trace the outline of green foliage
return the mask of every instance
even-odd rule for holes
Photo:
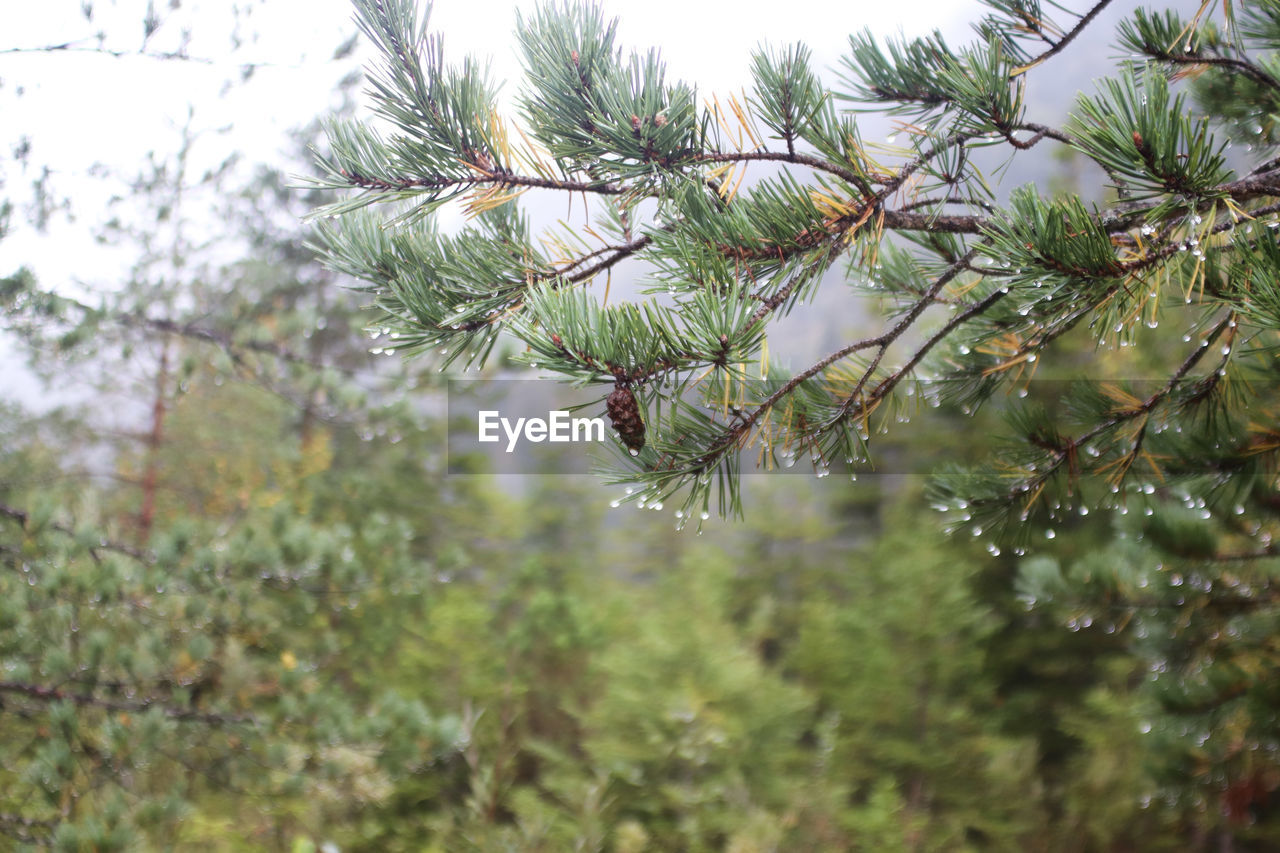
[[[613,26],[587,5],[543,9],[518,24],[525,68],[520,115],[513,120],[477,106],[446,134],[449,100],[471,103],[472,84],[442,64],[440,40],[427,38],[409,0],[386,4],[359,1],[358,14],[381,56],[374,73],[377,110],[403,130],[395,151],[343,146],[352,129],[338,132],[323,188],[358,192],[319,213],[340,218],[319,232],[332,264],[365,279],[380,308],[410,345],[481,365],[504,332],[523,342],[538,369],[579,383],[621,386],[639,394],[650,449],[619,457],[615,479],[637,484],[630,500],[673,505],[686,515],[715,504],[724,513],[741,512],[740,454],[752,453],[765,464],[807,452],[819,472],[866,455],[866,427],[877,408],[902,406],[902,391],[923,374],[940,380],[938,398],[971,406],[1024,380],[1071,329],[1086,328],[1100,346],[1133,343],[1137,329],[1161,322],[1228,348],[1222,361],[1172,354],[1156,367],[1168,387],[1125,411],[1101,411],[1047,448],[1026,419],[1014,424],[1021,441],[1053,455],[1046,465],[1023,467],[996,489],[978,474],[968,495],[941,494],[1015,519],[1072,487],[1084,443],[1111,443],[1088,468],[1125,486],[1143,450],[1133,436],[1157,413],[1174,429],[1190,427],[1227,374],[1275,375],[1268,349],[1276,308],[1268,286],[1251,282],[1280,274],[1266,236],[1250,227],[1274,214],[1274,163],[1259,148],[1242,168],[1213,130],[1235,119],[1202,96],[1194,111],[1175,78],[1194,70],[1202,83],[1277,89],[1263,58],[1271,12],[1253,7],[1237,17],[1228,3],[1223,30],[1208,20],[1140,11],[1120,28],[1120,42],[1149,60],[1129,63],[1079,101],[1061,129],[1026,121],[1025,100],[1044,63],[1066,48],[1101,8],[1079,15],[1071,28],[1054,23],[1040,3],[991,2],[974,44],[953,50],[940,34],[881,43],[867,32],[851,38],[839,87],[822,83],[802,45],[753,55],[753,95],[698,107],[684,84],[668,84],[655,53],[626,61]],[[884,299],[894,310],[883,332],[848,344],[808,367],[785,374],[768,350],[769,326],[813,297],[841,256],[850,260],[849,284]],[[1091,208],[1077,198],[1045,199],[1032,187],[993,188],[975,164],[978,148],[997,145],[1015,153],[1044,145],[1063,145],[1107,174],[1117,200]],[[535,239],[526,226],[494,228],[485,222],[521,223],[516,198],[528,190],[583,194],[600,224],[578,233],[563,223]],[[483,226],[454,243],[394,211],[385,222],[341,218],[352,206],[406,200],[415,217],[461,195]],[[643,263],[659,301],[605,307],[585,287],[629,259]],[[862,109],[908,116],[904,146],[879,155],[860,140],[854,114]],[[1219,270],[1253,269],[1245,287],[1218,286]],[[773,173],[742,182],[761,160],[777,164]],[[1249,101],[1253,116],[1271,113],[1262,95]],[[1207,429],[1202,440],[1224,445],[1228,437]],[[489,129],[482,145],[473,138],[476,121]],[[883,258],[884,274],[866,275]],[[1250,455],[1234,437],[1235,456]]]
[[[1199,843],[1269,850],[1277,836],[1276,481],[1277,275],[1270,140],[1274,87],[1275,4],[1228,5],[1223,25],[1143,12],[1121,27],[1121,43],[1152,60],[1081,98],[1066,131],[1024,121],[1039,69],[1092,18],[1059,27],[1033,0],[990,0],[974,45],[854,36],[840,88],[827,88],[802,45],[756,51],[749,97],[701,103],[687,84],[667,82],[658,54],[626,55],[600,13],[583,6],[540,9],[519,22],[527,76],[517,100],[522,128],[496,113],[495,87],[475,62],[453,67],[407,0],[358,3],[358,24],[383,57],[370,82],[380,129],[343,119],[330,124],[329,169],[308,198],[288,194],[275,172],[228,199],[226,221],[247,224],[208,252],[183,229],[181,168],[157,161],[136,185],[149,204],[137,223],[120,214],[108,239],[138,241],[133,280],[95,300],[71,300],[22,270],[0,283],[4,319],[50,376],[82,365],[111,380],[127,365],[141,380],[68,413],[0,412],[0,834],[19,845],[60,849],[487,850],[1182,850]],[[577,383],[634,390],[650,434],[639,454],[617,453],[635,505],[706,522],[681,538],[662,514],[609,512],[596,484],[526,480],[508,495],[475,478],[443,476],[438,426],[414,411],[430,380],[366,353],[368,330],[382,352],[438,353],[408,366],[484,365],[506,334],[526,345],[518,360]],[[886,310],[887,329],[790,371],[769,358],[769,325],[831,287],[842,259],[852,286]],[[976,148],[1025,149],[1056,143],[1107,173],[1116,197],[1105,204],[987,185]],[[878,454],[967,461],[929,487],[957,537],[940,536],[912,478],[742,480],[744,453],[779,468],[806,457],[820,475],[864,462],[874,441]],[[515,197],[526,190],[590,196],[594,233],[533,232]],[[316,235],[334,272],[359,279],[355,297],[312,263],[278,205],[330,205]],[[630,259],[648,263],[645,302],[613,302],[585,288]],[[857,131],[858,109],[907,116],[905,148],[876,153]],[[459,201],[475,219],[457,234],[441,233],[426,214]],[[151,431],[118,430],[119,395],[151,415]],[[1004,411],[1007,440],[992,437],[999,391],[1027,393]],[[913,437],[897,424],[928,404],[940,408]],[[1213,141],[1223,131],[1260,147],[1243,155]],[[710,519],[712,499],[723,514],[751,508],[737,527]],[[393,201],[385,222],[363,207]]]

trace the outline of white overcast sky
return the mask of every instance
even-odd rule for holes
[[[42,236],[16,221],[13,235],[0,243],[0,272],[26,263],[36,269],[44,282],[81,280],[87,284],[111,264],[89,238],[110,190],[89,175],[96,162],[130,174],[141,166],[148,152],[171,153],[190,106],[197,129],[230,128],[197,144],[196,163],[213,164],[230,150],[241,149],[250,161],[280,161],[286,132],[330,108],[335,81],[370,55],[365,49],[343,62],[332,61],[333,49],[355,30],[348,0],[181,0],[173,10],[169,0],[155,0],[164,22],[150,43],[151,50],[172,50],[184,26],[192,32],[189,54],[212,62],[185,62],[67,52],[0,54],[0,137],[7,148],[22,134],[32,137],[32,163],[52,167],[57,188],[74,199],[77,222]],[[781,3],[602,0],[607,15],[620,18],[620,40],[625,48],[661,48],[671,77],[694,81],[701,92],[726,91],[747,85],[749,52],[763,40],[777,45],[802,40],[812,48],[819,69],[835,65],[849,33],[866,27],[883,34],[918,34],[939,27],[959,37],[979,7],[977,3],[916,0],[876,3],[787,0]],[[104,31],[108,48],[128,52],[139,49],[147,0],[94,0],[92,22],[82,17],[80,0],[46,0],[8,17],[0,38],[0,49],[60,44],[91,45],[95,31]],[[517,9],[531,10],[535,4],[521,0],[439,0],[431,16],[432,29],[444,33],[448,56],[476,55],[490,58],[495,79],[513,81],[519,69],[513,31]],[[4,195],[20,199],[34,174],[22,174],[6,162]],[[220,93],[245,62],[263,63],[249,82]],[[246,43],[232,54],[231,35],[237,27]],[[504,98],[516,91],[512,81],[503,87]],[[236,7],[248,8],[237,24]]]

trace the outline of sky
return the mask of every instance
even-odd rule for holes
[[[190,108],[192,124],[202,135],[194,150],[196,166],[213,166],[230,150],[244,151],[247,160],[280,161],[287,131],[334,107],[334,85],[371,55],[363,44],[348,59],[334,60],[334,49],[355,32],[349,0],[158,0],[160,25],[145,46],[154,53],[177,49],[185,29],[191,33],[186,52],[201,61],[169,61],[133,55],[114,57],[85,51],[0,53],[0,136],[10,149],[22,134],[31,138],[31,165],[24,174],[14,162],[3,163],[4,194],[19,198],[44,164],[51,168],[54,187],[75,200],[73,227],[60,223],[44,236],[16,221],[13,234],[0,243],[0,271],[26,263],[40,270],[45,281],[84,282],[114,274],[121,260],[91,239],[110,195],[121,187],[101,178],[102,164],[125,176],[138,171],[149,152],[172,153]],[[694,81],[702,92],[737,90],[748,82],[749,51],[764,40],[777,45],[802,40],[813,50],[818,68],[834,67],[850,32],[866,27],[884,34],[917,34],[939,26],[957,33],[978,5],[937,0],[834,4],[827,0],[793,0],[780,4],[715,2],[604,0],[606,14],[620,18],[620,42],[627,48],[661,47],[671,77]],[[95,46],[100,31],[104,48],[134,54],[142,47],[146,0],[49,0],[6,22],[0,49],[71,43],[78,48]],[[530,11],[534,4],[520,0],[438,0],[431,14],[432,29],[444,34],[447,56],[470,54],[489,58],[495,80],[514,81],[520,72],[513,33],[517,10]],[[258,64],[248,82],[239,81],[244,63]],[[517,85],[508,82],[502,96],[510,99]],[[93,8],[91,21],[81,12],[85,3]]]
[[[112,216],[111,197],[127,193],[124,182],[141,171],[150,152],[171,159],[187,121],[198,135],[192,154],[193,176],[239,150],[246,164],[261,162],[303,167],[289,160],[287,132],[335,108],[337,81],[360,68],[374,53],[361,40],[352,55],[335,59],[335,49],[356,33],[349,0],[155,0],[158,27],[144,39],[148,0],[46,0],[7,20],[0,43],[0,198],[28,199],[31,183],[47,166],[55,195],[70,199],[69,214],[57,215],[42,233],[18,215],[0,246],[0,276],[27,265],[36,272],[41,286],[93,302],[125,281],[137,246],[95,240],[102,223]],[[866,26],[879,34],[920,34],[938,27],[961,39],[979,4],[938,0],[834,4],[827,0],[793,0],[783,3],[599,0],[607,16],[619,18],[619,42],[626,49],[661,48],[670,78],[694,82],[702,93],[736,91],[749,83],[749,52],[761,43],[805,42],[813,51],[816,68],[831,70],[845,48],[848,34]],[[508,105],[518,89],[520,69],[514,31],[517,13],[535,8],[528,0],[437,0],[431,14],[431,29],[443,34],[448,58],[469,54],[487,59]],[[14,344],[0,336],[0,396],[38,397],[37,382],[20,369]],[[181,50],[193,61],[164,60],[138,54]],[[31,152],[25,166],[8,156],[25,138]],[[199,210],[200,201],[192,199],[193,219],[213,214]],[[73,50],[16,50],[66,44]],[[255,67],[249,80],[241,76],[246,63]]]

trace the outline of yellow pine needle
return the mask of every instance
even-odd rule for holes
[[[725,199],[726,203],[732,202],[736,196],[746,175],[746,169],[744,164],[744,167],[738,171],[737,180],[733,188]]]
[[[470,197],[464,206],[464,212],[466,216],[473,217],[512,201],[524,193],[527,188],[519,188],[505,191],[499,188],[491,188]]]
[[[496,110],[490,110],[489,123],[490,127],[489,140],[502,161],[510,162],[512,158],[508,132],[504,121]]]
[[[1030,63],[1013,68],[1010,73],[1010,78],[1018,77],[1033,69],[1043,62],[1044,58],[1043,57]]]
[[[873,233],[870,238],[870,243],[871,255],[869,259],[870,267],[873,270],[878,261],[879,248],[883,240],[884,228],[884,223],[886,212],[883,206],[880,207]],[[852,239],[853,234],[850,234],[848,239]]]
[[[1190,33],[1199,25],[1200,20],[1208,9],[1212,4],[1213,0],[1202,0],[1202,1],[1191,21],[1180,31],[1171,44],[1167,46],[1168,50],[1173,51],[1184,38],[1188,38]],[[1232,16],[1228,14],[1229,20]]]
[[[584,253],[590,251],[586,242],[582,239],[581,234],[564,219],[558,219],[555,224],[555,228],[559,229],[555,240],[566,247],[568,254],[564,261],[571,261],[576,260],[576,254],[580,251]]]
[[[749,113],[742,105],[735,94],[730,96],[730,106],[747,135],[752,142],[755,150],[764,147],[764,146],[753,126],[752,122],[749,118]]]
[[[726,163],[709,170],[706,174],[708,180],[720,180],[723,176],[732,172],[737,164],[733,163]]]
[[[717,122],[737,151],[743,151],[742,140],[742,133],[740,129],[736,136],[725,119],[724,111],[719,102],[718,96],[713,94],[713,104],[708,101],[708,106],[711,106],[712,110]]]
[[[713,364],[707,367],[702,373],[692,380],[691,385],[696,387],[705,381],[707,377],[717,369],[719,365]]]
[[[521,159],[543,177],[549,176],[553,173],[551,167],[543,160],[542,155],[543,150],[528,138],[519,124],[515,122],[514,127],[526,146],[526,150],[517,153]]]
[[[611,269],[606,272],[606,282],[605,289],[602,300],[602,307],[607,306],[611,287]]]
[[[768,356],[768,339],[766,335],[762,340],[760,360],[760,380],[767,380],[769,367]]]
[[[723,175],[727,175],[727,179],[720,181],[717,191],[719,196],[723,199],[727,198],[732,190],[732,184],[736,176],[734,167],[730,164],[730,168],[726,170],[717,170]]]
[[[1235,220],[1243,219],[1252,220],[1255,218],[1252,214],[1239,206],[1239,204],[1232,199],[1228,198],[1225,203]]]
[[[871,205],[867,205],[859,217],[850,228],[847,233],[851,236],[860,229],[863,224],[865,224],[875,210],[875,206]]]
[[[1111,381],[1100,384],[1099,388],[1105,398],[1117,404],[1117,407],[1111,410],[1111,414],[1123,414],[1140,410],[1145,402]]]
[[[552,265],[561,265],[569,263],[574,259],[574,252],[560,236],[548,233],[539,236],[539,241],[545,250]]]
[[[1245,453],[1252,455],[1280,450],[1280,432],[1273,423],[1262,423],[1251,421],[1249,425],[1249,432],[1255,436],[1250,442]]]
[[[607,246],[609,243],[605,238],[598,233],[588,224],[584,224],[582,230],[597,240],[603,245]]]
[[[832,220],[841,218],[849,214],[855,209],[853,204],[847,201],[842,201],[829,194],[817,189],[811,189],[808,196],[820,213]]]
[[[459,158],[455,158],[456,162],[476,172],[482,176],[487,177],[492,176],[492,171],[472,162]]]
[[[1147,463],[1155,477],[1162,485],[1166,482],[1165,478],[1160,467],[1156,461],[1156,457],[1147,450],[1143,449],[1140,454],[1141,458]],[[1160,458],[1168,458],[1162,455]]]
[[[1106,480],[1108,484],[1114,486],[1119,485],[1126,475],[1133,461],[1132,456],[1127,455],[1122,458],[1108,463],[1099,467],[1098,472],[1106,474]]]
[[[898,132],[904,132],[913,136],[928,136],[928,131],[920,126],[904,122],[897,122]]]
[[[763,467],[766,472],[774,470],[773,459],[773,455],[769,452],[770,446],[767,440],[762,440],[758,443],[759,449],[756,461],[756,467],[759,468]]]
[[[987,376],[1010,370],[1015,367],[1020,368],[1014,378],[1014,381],[1020,381],[1026,365],[1028,356],[1032,354],[1028,352],[1006,358],[1005,360],[984,370],[982,375]]]
[[[1023,504],[1023,508],[1024,512],[1029,512],[1042,493],[1046,485],[1046,481],[1041,481],[1038,485],[1031,490]]]
[[[954,283],[945,290],[945,294],[952,299],[958,299],[964,297],[985,280],[983,277],[979,277],[972,281],[965,283]]]

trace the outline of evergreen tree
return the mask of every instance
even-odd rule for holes
[[[972,43],[956,48],[939,34],[885,41],[855,33],[833,84],[821,80],[804,46],[759,49],[749,61],[753,84],[745,98],[707,96],[666,77],[658,53],[624,53],[613,24],[585,4],[543,9],[520,19],[517,35],[525,64],[514,117],[499,114],[494,84],[472,59],[453,64],[410,0],[356,0],[357,20],[381,55],[370,75],[374,120],[332,122],[324,187],[349,193],[323,210],[318,235],[332,266],[359,278],[399,350],[436,352],[440,365],[483,365],[504,334],[524,347],[516,359],[568,381],[596,386],[619,431],[614,479],[636,486],[625,499],[695,515],[741,512],[741,472],[807,460],[819,475],[872,458],[873,435],[930,406],[1004,408],[1005,440],[986,458],[949,466],[934,479],[931,498],[953,531],[978,537],[1009,567],[1032,548],[1050,555],[1017,566],[1025,616],[1008,615],[1003,638],[1037,623],[1036,639],[994,658],[1018,707],[1050,711],[1037,731],[1055,825],[1074,828],[1100,847],[1180,837],[1201,849],[1274,843],[1277,761],[1274,634],[1280,505],[1280,167],[1275,120],[1280,89],[1280,3],[1203,3],[1190,18],[1171,10],[1136,10],[1115,32],[1121,61],[1052,126],[1026,118],[1036,86],[1062,86],[1053,64],[1110,3],[1073,11],[1034,0],[987,0]],[[773,324],[835,287],[885,310],[885,325],[795,372],[768,345]],[[1085,176],[1069,191],[995,182],[1008,160],[1065,151]],[[586,203],[592,226],[533,232],[519,198],[556,192]],[[640,303],[609,301],[610,276],[635,269],[652,294]],[[893,146],[864,141],[858,118],[876,112],[899,122]],[[456,202],[473,218],[459,235],[440,234],[430,214]],[[1080,639],[1062,642],[1043,631],[1044,616],[1058,617]],[[1069,668],[1078,696],[1051,687],[1056,659]],[[892,812],[905,792],[875,787],[875,801]],[[1159,746],[1122,742],[1134,727]],[[1086,647],[1101,654],[1089,667],[1075,662]],[[1128,755],[1142,766],[1118,768],[1113,756]]]
[[[250,233],[196,231],[180,204],[208,181],[187,182],[183,150],[172,162],[158,158],[137,185],[137,208],[165,212],[145,229],[114,221],[106,238],[137,253],[129,282],[82,301],[46,289],[27,271],[3,281],[4,323],[29,345],[31,361],[64,384],[88,372],[83,403],[43,417],[5,409],[0,469],[0,726],[3,731],[0,836],[39,847],[106,850],[205,845],[287,848],[295,840],[339,838],[351,814],[384,797],[395,778],[459,754],[460,720],[457,713],[429,714],[412,690],[372,677],[353,650],[394,649],[396,625],[419,620],[433,554],[467,535],[465,487],[434,490],[411,510],[386,500],[387,489],[418,489],[430,470],[429,427],[388,393],[390,384],[416,379],[367,354],[354,299],[300,247],[294,197],[276,172],[261,174],[240,193],[225,193],[226,218]],[[142,418],[141,441],[124,432]]]
[[[925,398],[973,407],[1002,391],[1023,387],[1073,329],[1106,349],[1186,337],[1148,383],[1088,381],[1054,395],[1068,399],[1058,418],[1031,404],[1013,412],[1014,443],[998,463],[954,475],[938,488],[962,522],[1023,538],[1031,513],[1042,518],[1067,503],[1095,505],[1136,486],[1185,482],[1206,493],[1274,472],[1279,251],[1273,238],[1280,174],[1259,125],[1280,88],[1269,68],[1280,31],[1280,8],[1272,3],[1224,5],[1223,20],[1139,12],[1119,28],[1120,46],[1132,58],[1078,101],[1060,128],[1027,121],[1028,93],[1051,65],[1108,3],[1054,22],[1049,6],[1030,0],[991,0],[972,44],[953,48],[939,35],[882,43],[868,33],[852,35],[837,84],[821,82],[804,47],[763,48],[750,59],[753,88],[747,98],[699,98],[688,84],[667,81],[658,53],[626,54],[615,42],[616,27],[587,5],[543,9],[520,19],[517,35],[525,64],[515,119],[498,113],[495,85],[471,58],[452,64],[410,0],[356,0],[357,21],[382,55],[369,76],[375,121],[333,121],[323,186],[352,192],[323,210],[319,235],[333,267],[361,278],[399,350],[439,351],[441,364],[483,364],[502,334],[515,336],[526,350],[517,358],[571,381],[596,384],[620,427],[619,477],[641,485],[628,498],[694,512],[739,510],[741,462],[808,458],[819,472],[867,458],[870,434]],[[888,325],[793,374],[774,362],[767,343],[770,323],[803,307],[821,285],[870,294],[888,308]],[[1109,198],[1099,203],[992,185],[978,166],[992,148],[1013,154],[1063,145],[1098,168]],[[595,222],[578,234],[562,224],[535,236],[516,199],[530,191],[593,199]],[[608,303],[608,276],[633,259],[657,296],[640,303]],[[864,142],[858,128],[862,111],[880,111],[900,120],[897,149]],[[440,234],[428,214],[457,200],[475,219],[461,234]],[[1228,151],[1224,130],[1251,136],[1249,151]],[[1195,107],[1177,80],[1197,74]],[[763,162],[779,167],[744,184],[749,169]],[[1263,392],[1251,404],[1241,387],[1246,379]],[[603,277],[604,298],[585,290]],[[842,283],[830,270],[847,261]]]

